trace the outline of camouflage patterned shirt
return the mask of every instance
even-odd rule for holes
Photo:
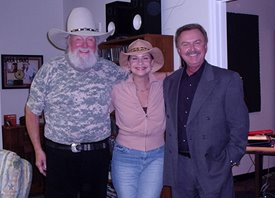
[[[45,137],[55,142],[65,144],[89,142],[95,142],[107,138],[110,134],[110,123],[109,108],[111,100],[111,95],[112,85],[117,82],[127,78],[127,72],[110,61],[99,58],[97,62],[90,71],[82,72],[73,69],[68,60],[66,54],[53,60],[43,65],[36,75],[32,83],[28,99],[27,104],[30,109],[34,114],[39,115],[44,111],[45,121]]]

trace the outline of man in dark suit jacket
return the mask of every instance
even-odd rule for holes
[[[177,50],[183,61],[184,66],[165,79],[164,84],[164,96],[166,108],[167,127],[166,128],[166,143],[164,173],[164,184],[172,187],[172,198],[230,198],[235,197],[232,170],[232,166],[237,165],[245,152],[247,140],[247,134],[249,130],[249,117],[247,108],[244,101],[242,81],[239,75],[235,72],[213,66],[208,63],[205,59],[205,55],[207,51],[207,33],[201,25],[197,24],[189,24],[179,28],[176,33],[175,38]]]

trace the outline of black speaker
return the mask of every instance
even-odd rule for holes
[[[106,4],[105,8],[106,14],[106,30],[109,31],[114,28],[115,30],[114,34],[108,38],[108,40],[113,39],[122,38],[136,35],[149,33],[154,34],[161,34],[161,0],[132,0],[131,3],[127,2],[123,2],[117,1],[110,3]]]
[[[240,74],[243,80],[245,100],[249,110],[249,112],[259,112],[261,109],[260,71],[259,30],[259,16],[255,15],[243,14],[237,13],[233,13],[227,12],[227,32],[228,54],[228,69],[236,71]]]
[[[115,29],[115,30],[114,34],[109,37],[108,40],[116,38],[126,37],[132,35],[132,31],[131,29],[132,25],[132,21],[131,17],[132,13],[132,9],[131,3],[127,2],[114,1],[116,2],[109,3],[105,5],[106,17],[106,31],[110,31],[111,29]]]
[[[131,2],[133,9],[132,17],[133,25],[133,30],[132,34],[135,35],[148,33],[155,34],[161,34],[161,0],[132,0]]]

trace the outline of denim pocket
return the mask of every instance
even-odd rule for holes
[[[129,152],[129,149],[123,146],[116,143],[114,143],[114,151],[118,152],[127,153]]]

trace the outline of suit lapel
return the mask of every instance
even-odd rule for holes
[[[173,97],[172,105],[173,104],[175,104],[175,109],[174,109],[177,113],[178,115],[178,110],[177,112],[178,106],[178,102],[179,96],[178,98],[179,92],[182,90],[179,90],[181,78],[182,78],[183,72],[184,71],[182,68],[178,76],[176,77],[178,78],[173,79],[172,83],[171,84],[170,88],[172,92],[171,94]],[[178,116],[177,114],[176,117]]]
[[[175,124],[177,129],[178,121],[177,123],[178,111],[178,103],[179,97],[178,99],[179,92],[182,90],[179,90],[180,83],[182,76],[184,70],[181,68],[179,73],[172,79],[171,80],[167,88],[167,93],[166,99],[167,97],[167,102],[169,103],[171,111],[171,114],[173,114],[173,121]]]
[[[188,119],[187,124],[191,122],[191,121],[195,116],[199,110],[210,93],[211,93],[215,86],[214,75],[212,68],[207,62],[204,69],[204,70],[199,83],[195,94],[193,100]]]

